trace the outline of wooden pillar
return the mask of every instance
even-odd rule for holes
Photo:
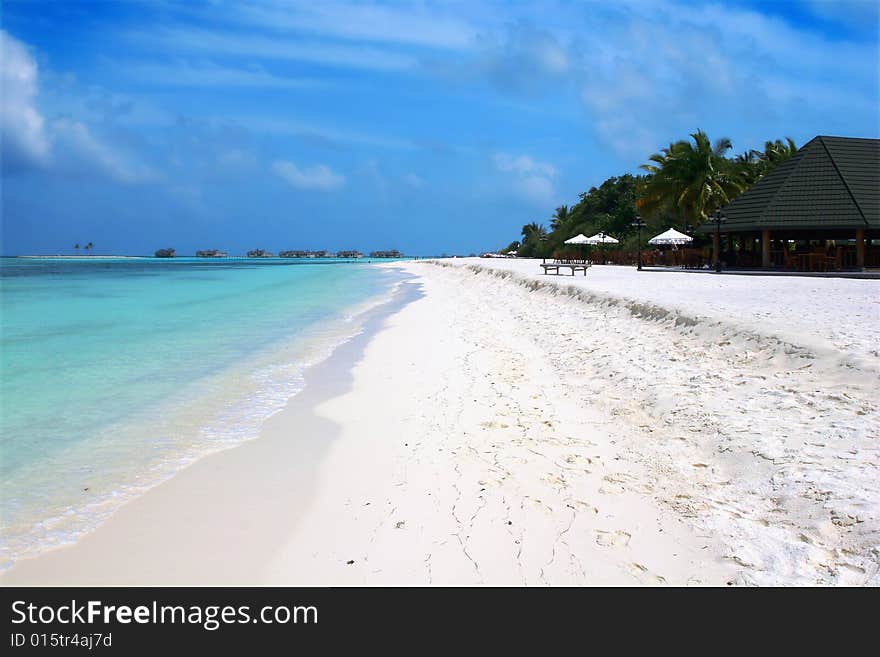
[[[766,229],[762,231],[761,241],[762,247],[762,268],[769,268],[771,265],[771,248],[770,231]]]
[[[713,264],[715,264],[719,261],[720,257],[720,240],[717,232],[712,233],[713,255]]]
[[[865,232],[863,228],[856,229],[856,267],[861,270],[865,268]]]

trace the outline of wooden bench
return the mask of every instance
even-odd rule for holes
[[[571,272],[571,276],[574,276],[576,271],[582,270],[585,277],[587,273],[587,269],[591,266],[589,262],[583,263],[542,263],[540,266],[544,269],[543,274],[549,274],[552,269],[555,276],[560,274],[560,268],[569,268]]]

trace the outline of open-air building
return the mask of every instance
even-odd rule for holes
[[[724,217],[719,230],[712,223],[701,226],[700,231],[713,234],[713,261],[719,253],[727,266],[751,268],[776,268],[801,271],[859,270],[880,267],[880,140],[874,139],[817,136],[721,210]]]

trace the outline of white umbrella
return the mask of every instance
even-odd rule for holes
[[[564,242],[566,244],[585,244],[590,243],[588,238],[582,234],[578,234],[578,235],[569,239]]]
[[[517,254],[517,250],[512,250],[507,252],[506,251],[506,255],[511,256],[516,256]]]
[[[588,238],[586,243],[593,244],[616,244],[620,242],[613,237],[601,232]]]
[[[693,240],[693,238],[672,228],[652,238],[648,242],[649,244],[660,245],[681,245],[689,243]]]

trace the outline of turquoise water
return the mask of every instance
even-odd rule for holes
[[[97,524],[124,501],[202,455],[255,436],[262,422],[302,386],[302,369],[329,354],[335,346],[357,332],[360,312],[388,297],[400,275],[364,264],[281,260],[49,260],[3,259],[0,268],[0,430],[0,511],[3,563],[70,541]]]

